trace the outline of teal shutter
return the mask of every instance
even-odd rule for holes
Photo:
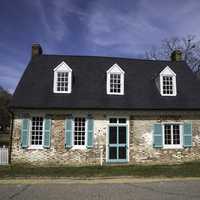
[[[192,124],[190,123],[184,123],[183,138],[183,146],[186,147],[192,147]]]
[[[28,147],[29,139],[29,129],[30,121],[27,117],[26,119],[22,119],[21,132],[21,146],[22,148],[26,148]]]
[[[164,147],[163,146],[163,140],[162,125],[160,124],[154,124],[153,139],[153,147],[158,148]]]
[[[43,147],[46,148],[50,148],[51,142],[51,121],[50,117],[46,117],[44,120],[44,142]]]
[[[69,115],[65,121],[65,148],[71,148],[72,146],[72,140],[73,128],[73,124],[72,126],[73,122],[73,119],[71,115],[70,116]]]
[[[87,119],[87,146],[88,148],[92,148],[93,146],[93,141],[94,127],[94,121],[92,117],[92,116],[89,115]]]

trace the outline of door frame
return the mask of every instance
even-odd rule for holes
[[[129,128],[129,117],[125,116],[108,116],[107,118],[107,122],[106,137],[106,163],[128,163],[129,161],[129,150],[130,152],[129,145],[129,138],[130,134],[128,133],[130,133]],[[112,118],[125,118],[126,120],[126,124],[122,124],[122,126],[126,126],[127,128],[126,132],[127,131],[126,135],[127,133],[127,140],[126,138],[127,144],[127,156],[126,160],[122,160],[122,161],[120,160],[116,161],[118,160],[113,161],[109,159],[109,128],[112,124],[109,123],[109,119]],[[119,123],[116,124],[119,125]]]

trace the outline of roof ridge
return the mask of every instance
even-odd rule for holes
[[[171,63],[169,62],[173,62],[175,61],[165,60],[154,60],[146,59],[138,58],[122,57],[112,56],[114,57],[110,56],[104,56],[88,55],[70,55],[54,54],[44,54],[41,56],[50,56],[54,57],[58,56],[61,57],[67,57],[82,58],[98,58],[113,59],[131,60],[139,61],[148,62],[166,62]],[[180,62],[186,62],[184,61],[177,61]]]

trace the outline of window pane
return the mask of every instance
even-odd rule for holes
[[[74,145],[85,145],[85,118],[80,118],[78,117],[74,119]]]
[[[126,159],[126,147],[119,147],[119,159]]]
[[[43,135],[43,118],[41,117],[33,117],[32,119],[31,134],[31,145],[42,145]]]
[[[173,125],[173,144],[180,144],[180,125]]]
[[[164,125],[164,131],[165,137],[164,135],[165,139],[165,143],[166,145],[171,144],[171,125]]]
[[[119,144],[126,144],[126,127],[119,127]]]
[[[119,123],[126,123],[126,118],[119,118]]]
[[[110,118],[109,122],[112,123],[117,123],[117,118]]]
[[[117,127],[109,127],[109,144],[116,144],[117,142]]]
[[[117,147],[109,147],[109,159],[117,159]]]

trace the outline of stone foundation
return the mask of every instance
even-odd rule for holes
[[[103,147],[103,152],[104,164],[106,164],[106,136],[108,124],[108,116],[122,116],[129,117],[129,160],[128,164],[143,163],[175,163],[187,161],[198,160],[200,159],[200,115],[177,115],[176,113],[172,115],[159,115],[155,113],[139,115],[132,112],[112,112],[94,111],[89,113],[93,114],[94,122],[94,144],[92,149],[65,149],[64,144],[64,120],[66,115],[61,113],[53,114],[52,112],[52,128],[51,145],[50,149],[40,149],[36,150],[32,149],[22,149],[20,145],[20,138],[21,118],[19,113],[15,113],[14,126],[12,140],[12,144],[11,163],[27,163],[37,165],[100,165],[100,148]],[[156,149],[152,147],[153,131],[153,124],[160,122],[170,122],[168,121],[185,122],[192,122],[193,140],[193,144],[192,148],[174,149]],[[72,114],[77,116],[86,114],[83,112],[74,112]]]

